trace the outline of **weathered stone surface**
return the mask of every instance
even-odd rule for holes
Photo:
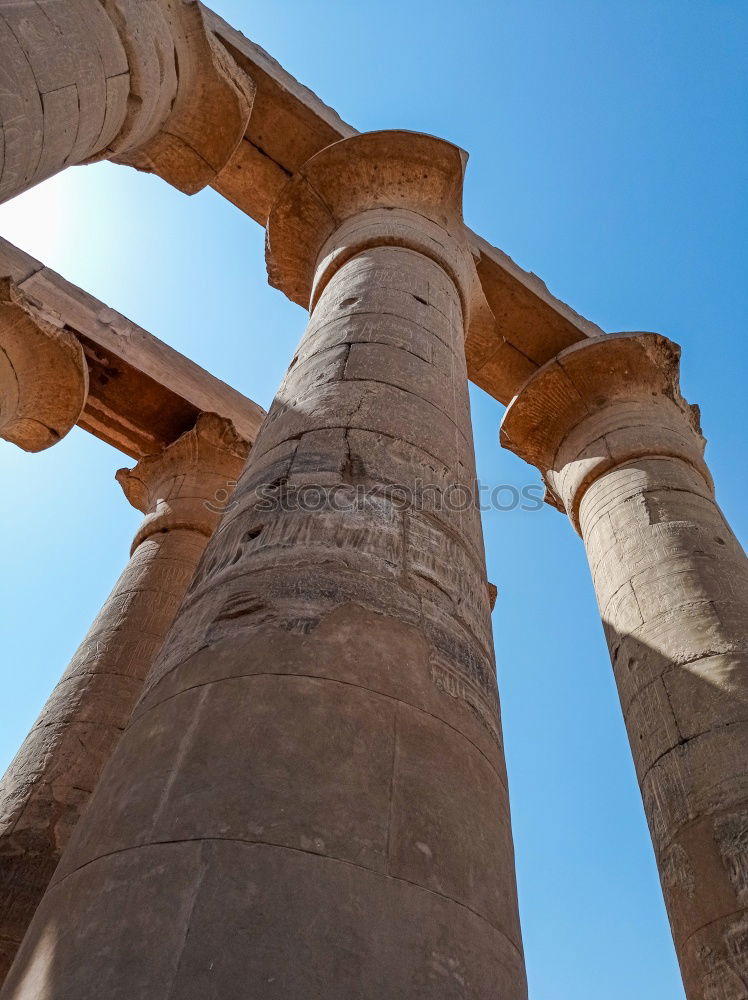
[[[243,466],[248,446],[225,420],[205,413],[194,428],[158,455],[145,459],[132,471],[123,470],[117,475],[130,502],[146,516],[135,538],[130,561],[0,784],[0,977],[2,981],[63,851],[129,718],[149,668],[175,616],[219,515],[213,498],[220,489],[228,495]]]
[[[5,4],[0,24],[0,200],[8,198],[69,165],[107,157],[153,172],[190,194],[208,183],[264,227],[271,207],[288,180],[314,153],[357,132],[260,49],[204,6],[189,0],[73,0],[50,4],[35,0],[22,4]],[[467,237],[477,265],[477,276],[492,314],[489,322],[470,324],[465,347],[470,378],[499,401],[508,402],[525,379],[561,349],[602,331],[554,297],[536,275],[523,271],[507,255],[467,229]]]
[[[53,445],[68,433],[79,419],[86,403],[89,385],[89,374],[83,351],[77,339],[66,330],[56,317],[36,307],[9,278],[0,278],[0,436],[29,452],[38,452]]]
[[[502,443],[542,469],[552,500],[566,509],[585,542],[657,859],[675,943],[689,1000],[714,1000],[741,995],[748,976],[748,571],[748,561],[715,501],[696,412],[679,394],[677,345],[654,334],[621,334],[569,349],[531,378],[508,410],[502,427]]]
[[[132,90],[144,103],[156,102],[146,131],[142,108],[138,106],[136,119],[127,118],[122,133],[104,154],[108,158],[155,173],[187,194],[194,194],[213,181],[229,161],[243,139],[251,112],[255,89],[253,80],[241,70],[205,24],[203,6],[194,0],[143,4],[142,0],[114,0],[123,43],[129,59]],[[158,38],[154,60],[147,44]]]
[[[213,183],[213,187],[264,227],[272,206],[289,178],[313,155],[333,143],[356,134],[355,129],[257,45],[211,11],[205,11],[206,22],[242,68],[256,82],[257,89],[245,137],[229,163]],[[496,319],[489,325],[471,325],[466,338],[465,349],[470,380],[503,403],[508,403],[525,380],[540,366],[572,343],[602,334],[601,329],[552,295],[539,276],[523,270],[506,254],[468,228],[466,235],[484,294]]]
[[[460,150],[426,136],[385,133],[355,138],[315,158],[289,188],[289,199],[269,222],[269,260],[275,278],[315,294],[309,332],[276,397],[230,508],[204,557],[129,725],[68,847],[9,977],[4,997],[33,997],[49,960],[56,964],[50,998],[92,995],[196,998],[254,993],[270,997],[411,997],[521,1000],[526,997],[485,568],[477,520],[430,515],[408,493],[403,503],[389,489],[424,477],[426,487],[475,476],[463,342],[472,311],[484,307],[461,230],[460,193],[464,164]],[[392,330],[420,328],[425,368],[392,368],[392,338],[360,368],[347,366],[374,313],[380,332],[392,317]],[[328,179],[326,212],[338,221],[322,230],[303,204],[320,171]],[[319,350],[311,346],[343,313],[351,337]],[[388,468],[383,451],[367,463],[368,442],[386,435],[395,458]],[[454,360],[447,370],[427,360],[445,352]],[[421,395],[444,378],[444,399]],[[53,946],[63,924],[67,927],[64,949]],[[379,205],[392,206],[384,226]]]
[[[403,997],[441,997],[458,1000],[516,996],[516,981],[524,976],[522,955],[485,919],[441,894],[400,879],[304,850],[218,839],[141,847],[83,867],[51,889],[38,914],[48,933],[39,946],[38,960],[18,982],[16,994],[38,997],[54,982],[66,982],[71,996],[131,1000],[132,996],[176,997],[245,996],[253,984],[261,984],[263,1000],[286,1000],[290,997],[324,997],[330,1000],[398,1000]],[[164,912],[164,881],[168,878],[170,906],[157,942],[153,940],[154,914]],[[73,926],[63,915],[69,909],[82,914]],[[227,947],[226,913],[231,913],[231,947]],[[77,960],[84,952],[90,961]],[[332,949],[338,959],[331,965]]]
[[[64,4],[32,0],[22,3],[5,3],[0,10],[0,117],[2,124],[0,171],[0,201],[10,198],[68,166],[106,157],[156,173],[181,190],[192,194],[212,181],[231,158],[244,135],[251,110],[255,86],[204,24],[204,8],[193,0],[106,0],[65,0]]]
[[[240,435],[252,442],[266,414],[262,408],[105,304],[0,237],[0,287],[7,287],[8,305],[15,305],[33,318],[41,318],[44,329],[54,326],[54,345],[68,343],[73,361],[81,348],[85,359],[81,366],[89,381],[82,412],[73,417],[83,387],[76,388],[76,369],[68,376],[63,358],[44,374],[41,335],[32,333],[33,355],[28,364],[34,365],[33,403],[29,400],[29,419],[62,429],[44,407],[52,405],[56,411],[71,396],[68,415],[62,423],[66,432],[76,420],[79,426],[136,460],[155,453],[193,427],[200,413],[214,412],[233,423]],[[0,346],[16,323],[27,322],[22,314],[1,304]],[[4,381],[0,405],[3,413],[10,410],[14,380]],[[53,389],[46,375],[54,375]],[[36,432],[45,440],[43,427]]]

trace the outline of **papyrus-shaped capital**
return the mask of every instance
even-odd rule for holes
[[[678,457],[698,470],[710,490],[713,482],[703,459],[705,442],[701,434],[697,409],[685,401],[679,389],[679,346],[659,333],[618,333],[588,340],[568,348],[538,370],[521,389],[508,408],[502,423],[500,437],[502,445],[541,470],[548,488],[547,502],[568,513],[577,530],[579,505],[588,486],[606,472],[626,462],[647,456]]]
[[[187,194],[194,194],[210,183],[226,164],[244,137],[254,98],[255,85],[248,75],[241,70],[206,25],[202,5],[194,0],[174,0],[155,3],[145,0],[115,0],[111,5],[113,15],[121,25],[121,37],[130,62],[132,95],[125,125],[111,147],[110,157],[115,161],[154,173]],[[157,51],[149,45],[141,26],[152,21],[160,42]]]
[[[158,454],[144,458],[132,469],[120,469],[117,478],[129,502],[146,515],[133,541],[133,551],[147,538],[158,532],[181,529],[197,531],[209,538],[213,533],[247,459],[250,446],[236,431],[232,422],[213,413],[202,413],[195,426]]]
[[[58,318],[48,313],[22,293],[10,278],[0,278],[0,436],[29,452],[39,452],[53,445],[68,433],[77,422],[84,408],[88,392],[88,368],[80,342]]]
[[[277,200],[268,218],[266,256],[270,284],[304,307],[313,307],[333,275],[355,255],[372,246],[397,246],[412,249],[439,263],[456,283],[468,323],[491,324],[495,321],[482,291],[466,239],[462,211],[462,193],[468,153],[451,143],[422,133],[392,130],[360,134],[334,143],[312,157],[289,181]]]

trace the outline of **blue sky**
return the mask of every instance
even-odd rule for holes
[[[608,331],[657,330],[683,344],[683,391],[701,407],[719,499],[739,537],[746,538],[745,412],[748,195],[748,4],[743,0],[463,0],[382,0],[375,5],[329,0],[214,0],[215,8],[360,129],[409,128],[444,136],[471,152],[464,200],[467,222],[547,282],[552,291]],[[490,578],[500,588],[494,623],[509,767],[523,925],[532,1000],[684,1000],[611,671],[581,543],[562,516],[548,507],[539,512],[491,512],[484,517]],[[267,407],[305,325],[304,313],[266,285],[261,229],[210,190],[189,200],[155,179],[105,164],[70,171],[0,209],[0,233]],[[127,505],[113,474],[127,459],[77,429],[57,447],[33,457],[0,442],[0,602],[3,640],[0,769],[9,761],[122,568],[140,516]],[[472,403],[480,478],[491,485],[536,483],[537,473],[497,446],[502,406],[474,389]]]

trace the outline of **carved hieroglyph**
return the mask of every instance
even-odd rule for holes
[[[0,784],[0,983],[4,979],[15,953],[85,805],[130,716],[147,673],[193,577],[195,569],[245,461],[248,447],[227,421],[212,414],[202,414],[195,427],[158,455],[143,459],[133,470],[122,470],[117,476],[130,503],[147,514],[134,540],[131,559]]]
[[[211,182],[229,159],[245,134],[255,87],[205,26],[201,5],[193,0],[27,0],[0,5],[0,115],[2,130],[0,149],[0,202],[70,166],[98,159],[112,159],[155,173],[189,194]]]
[[[88,368],[80,343],[53,314],[46,313],[25,296],[9,278],[0,278],[0,436],[29,452],[37,452],[52,446],[68,433],[77,422],[85,406],[88,392]]]
[[[748,704],[748,560],[715,501],[696,409],[684,401],[678,388],[678,346],[660,335],[644,333],[603,337],[566,350],[528,381],[507,411],[501,430],[501,443],[542,470],[554,504],[567,511],[585,543],[659,867],[671,925],[689,1000],[720,1000],[748,996]]]
[[[272,281],[301,291],[311,303],[310,322],[220,527],[211,543],[127,729],[55,874],[7,981],[4,1000],[31,1000],[44,982],[49,1000],[104,995],[110,1000],[260,996],[265,1000],[380,1000],[384,997],[524,1000],[526,990],[479,510],[455,487],[474,486],[475,471],[464,352],[465,325],[487,320],[461,223],[462,152],[445,142],[409,133],[378,133],[347,139],[312,158],[288,187],[270,216],[268,260]]]

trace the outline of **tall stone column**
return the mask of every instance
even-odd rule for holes
[[[68,332],[56,318],[45,314],[26,297],[9,278],[0,278],[0,436],[29,452],[38,452],[53,445],[68,433],[77,422],[85,406],[88,393],[88,368],[82,347],[76,337]]]
[[[26,0],[0,4],[0,202],[8,199],[67,167],[100,159],[110,159],[156,173],[189,195],[205,186],[221,171],[244,136],[254,95],[254,85],[205,26],[200,3],[191,0]]]
[[[311,303],[311,319],[235,493],[235,508],[224,517],[147,684],[147,689],[42,902],[2,994],[4,1000],[87,998],[261,997],[265,1000],[451,998],[521,1000],[526,994],[481,528],[477,508],[463,496],[475,476],[464,351],[465,325],[480,318],[472,259],[465,245],[461,215],[463,153],[448,143],[417,134],[386,132],[345,139],[312,158],[286,188],[270,217],[268,258],[272,281]]]
[[[142,460],[132,471],[122,470],[117,475],[129,501],[147,515],[134,539],[131,559],[0,784],[0,983],[5,975],[72,832],[132,712],[147,673],[173,620],[220,514],[216,499],[224,500],[246,460],[247,444],[235,434],[231,423],[212,414],[202,414],[195,427],[157,455]]]
[[[617,682],[687,994],[690,1000],[733,1000],[748,994],[748,560],[716,503],[711,478],[704,462],[698,410],[684,402],[678,387],[679,348],[666,338],[648,332],[596,338],[565,350],[528,380],[508,409],[501,430],[502,444],[542,470],[553,502],[568,513],[585,544]]]

